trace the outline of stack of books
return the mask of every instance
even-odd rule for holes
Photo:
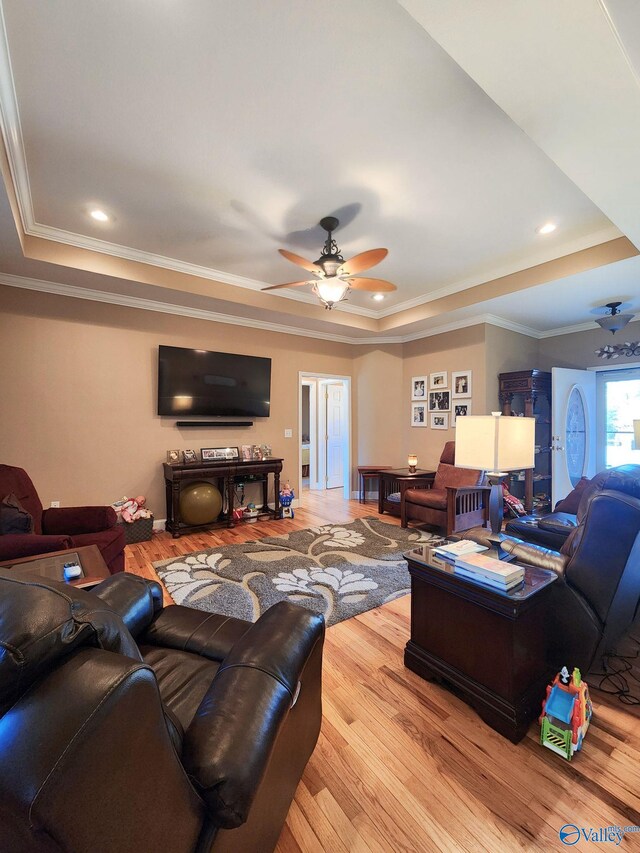
[[[506,592],[513,589],[523,582],[525,575],[524,569],[478,553],[473,553],[455,558],[455,574],[467,579],[499,591]]]
[[[462,540],[454,542],[444,540],[437,544],[423,547],[423,552],[422,556],[432,565],[437,568],[452,572],[454,571],[456,558],[465,555],[487,550],[486,546],[480,545],[469,540]]]

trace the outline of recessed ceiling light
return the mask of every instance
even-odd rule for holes
[[[543,235],[549,234],[556,230],[556,226],[553,222],[548,222],[536,229],[536,233]]]
[[[95,220],[99,222],[105,222],[109,221],[109,216],[102,210],[98,209],[94,209],[90,211],[90,216]]]
[[[383,293],[377,293],[373,295],[373,299],[376,301],[381,301],[385,298]]]

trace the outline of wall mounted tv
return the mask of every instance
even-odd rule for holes
[[[190,415],[213,417],[235,416],[250,417],[268,417],[270,413],[270,395],[271,359],[265,358],[160,345],[159,350],[158,391],[158,414],[168,416],[186,416]]]

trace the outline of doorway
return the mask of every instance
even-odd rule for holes
[[[598,470],[630,463],[640,463],[640,446],[636,447],[634,440],[634,421],[640,420],[640,367],[616,369],[598,372],[597,377],[598,405]]]
[[[596,474],[596,377],[593,372],[586,370],[558,368],[553,367],[552,373],[551,458],[552,482],[552,507],[559,500],[569,494],[582,476],[591,477]]]
[[[302,494],[306,490],[322,491],[342,489],[345,498],[350,498],[351,390],[350,377],[299,372],[299,471]]]

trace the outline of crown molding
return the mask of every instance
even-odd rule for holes
[[[562,335],[585,331],[594,331],[598,328],[595,321],[561,327],[556,329],[541,331],[490,313],[481,314],[404,335],[376,335],[364,337],[352,337],[270,322],[133,296],[74,286],[67,284],[0,273],[0,285],[131,308],[181,316],[250,328],[329,341],[357,346],[401,344],[479,325],[491,325],[539,340]],[[639,314],[630,322],[640,322]]]
[[[483,314],[405,335],[354,337],[345,336],[232,315],[128,295],[113,293],[56,282],[18,276],[0,272],[0,285],[131,308],[187,317],[292,335],[352,345],[379,345],[400,344],[457,330],[483,324],[495,325],[535,337],[540,333],[491,314]]]
[[[598,4],[611,30],[615,40],[636,83],[640,88],[640,75],[629,55],[623,40],[604,0],[598,0]]]
[[[229,273],[209,267],[141,250],[34,222],[31,227],[24,230],[28,235],[86,250],[173,271],[178,273],[214,281],[258,292],[269,285],[269,283]],[[311,294],[291,290],[277,294],[281,297],[317,306],[318,300]],[[341,303],[338,307],[343,312],[361,315],[376,319],[379,314],[375,310]]]
[[[496,268],[486,273],[464,279],[395,305],[386,309],[382,309],[374,315],[379,319],[444,298],[482,284],[486,284],[495,280],[547,263],[551,262],[624,236],[615,226],[608,226],[593,233],[565,243],[560,247],[538,254],[534,257],[527,259],[525,266],[509,265]]]
[[[594,331],[600,329],[595,320],[588,322],[561,327],[555,329],[538,332],[538,337],[541,339],[579,332],[586,331]],[[640,315],[636,315],[630,322],[640,322]]]
[[[22,226],[24,232],[34,224],[33,205],[24,149],[24,144],[7,39],[3,4],[0,0],[0,130],[4,143]]]
[[[301,336],[347,344],[360,343],[360,339],[258,320],[165,302],[103,291],[60,283],[0,273],[0,284],[12,287],[125,307],[199,319],[251,328]]]
[[[2,4],[0,0],[0,126],[7,153],[12,181],[25,234],[50,241],[208,280],[216,281],[256,292],[269,285],[269,283],[115,243],[36,222],[25,152]],[[528,259],[525,267],[512,264],[493,269],[489,272],[461,280],[386,308],[375,309],[340,303],[334,310],[378,320],[402,312],[537,265],[542,264],[623,236],[615,226],[611,226],[567,243],[560,248],[550,248]],[[284,290],[271,295],[316,306],[318,300],[310,293]]]

